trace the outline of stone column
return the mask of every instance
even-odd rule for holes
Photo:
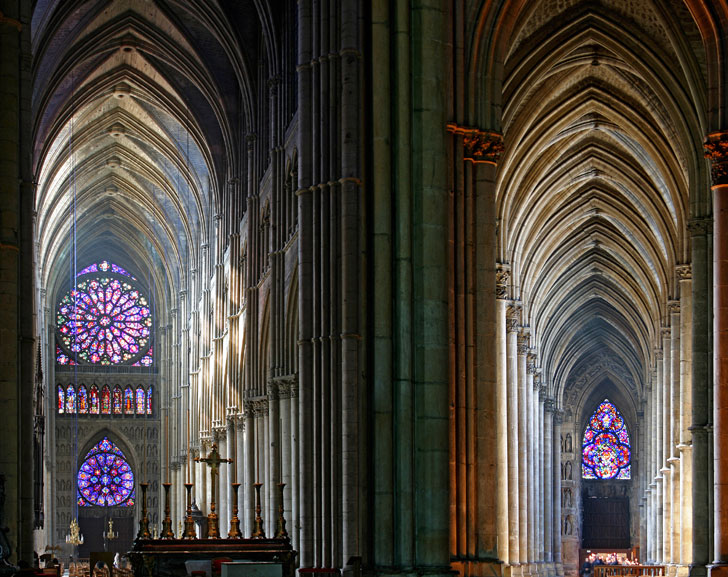
[[[680,564],[686,566],[692,561],[692,442],[690,430],[692,399],[692,279],[691,265],[679,265],[676,270],[679,280],[680,308],[680,344],[681,350],[680,357],[681,361],[680,370],[680,424],[678,448],[680,452],[680,487],[681,523],[679,539],[680,547]]]
[[[509,558],[511,566],[520,565],[519,504],[519,423],[518,384],[518,327],[520,323],[520,309],[514,305],[510,305],[507,311],[507,348],[508,366],[507,377],[508,393],[507,400],[508,408],[507,421],[508,429],[507,433],[508,445],[508,522]]]
[[[553,556],[556,575],[563,575],[562,545],[561,534],[561,455],[560,448],[561,426],[563,415],[562,410],[554,410],[553,417],[553,437],[552,474],[553,484],[552,488],[553,504],[553,523],[552,527],[553,543]]]
[[[680,494],[680,461],[677,447],[680,441],[680,409],[681,401],[680,392],[681,370],[681,340],[680,301],[668,301],[668,309],[670,313],[671,337],[671,368],[670,391],[671,400],[670,407],[670,440],[669,453],[667,462],[670,469],[670,493],[669,497],[670,509],[670,563],[675,564],[680,563],[680,533],[681,517]]]
[[[553,555],[554,503],[553,497],[554,475],[553,467],[554,439],[554,400],[547,397],[544,402],[544,426],[543,431],[544,447],[543,452],[544,458],[543,485],[544,501],[544,516],[543,527],[544,559],[548,566],[547,575],[553,575],[553,564],[554,559]]]
[[[713,403],[713,468],[714,544],[713,563],[710,568],[711,577],[728,575],[728,134],[724,133],[710,134],[705,144],[707,155],[712,159],[712,178],[714,233],[713,262],[713,322],[714,370]]]
[[[32,471],[33,423],[33,397],[34,309],[32,220],[34,192],[30,164],[32,153],[30,100],[31,94],[30,2],[0,0],[0,110],[0,205],[3,211],[0,226],[0,294],[3,305],[0,314],[0,395],[4,419],[0,423],[0,468],[4,476],[5,503],[2,524],[10,530],[6,533],[11,550],[10,562],[15,563],[21,559],[33,565],[33,475]]]
[[[670,327],[663,327],[662,332],[663,362],[663,370],[661,382],[661,409],[659,417],[662,426],[661,449],[661,458],[659,462],[659,471],[661,482],[658,489],[661,493],[662,500],[661,505],[661,520],[662,532],[659,538],[662,546],[662,553],[660,558],[662,563],[669,563],[671,556],[671,503],[670,499],[671,493],[671,481],[668,460],[671,455],[672,444],[671,439],[671,406],[672,360],[671,331]]]
[[[692,389],[692,409],[689,414],[692,445],[692,525],[693,536],[691,546],[692,561],[690,567],[690,577],[702,577],[706,576],[709,560],[709,517],[710,517],[708,488],[709,474],[708,418],[709,414],[709,383],[712,378],[712,357],[711,345],[712,319],[710,261],[712,250],[712,218],[708,216],[692,218],[687,227],[691,234],[692,256],[692,371],[691,375]]]
[[[519,559],[522,564],[527,564],[531,560],[528,548],[529,503],[528,488],[529,451],[528,424],[529,419],[528,406],[529,389],[527,375],[527,367],[528,335],[522,328],[517,339],[518,410],[518,464],[519,534]]]
[[[537,569],[535,564],[538,554],[536,550],[535,531],[537,515],[536,496],[537,473],[536,468],[536,450],[537,425],[536,410],[538,402],[536,392],[534,388],[535,358],[531,352],[527,352],[526,359],[525,391],[527,404],[526,409],[526,435],[527,443],[526,474],[525,478],[527,495],[527,544],[529,568],[531,575],[535,574]]]
[[[496,276],[497,338],[496,426],[497,442],[497,471],[496,526],[498,542],[498,557],[506,567],[510,563],[509,548],[509,519],[508,502],[509,496],[508,473],[508,396],[507,365],[508,361],[507,346],[506,317],[507,299],[507,283],[510,273],[507,265],[498,265]]]

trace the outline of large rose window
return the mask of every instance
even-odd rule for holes
[[[74,355],[79,363],[88,363],[105,365],[128,364],[141,361],[147,366],[151,364],[151,351],[150,342],[152,322],[151,312],[146,299],[127,279],[114,276],[95,276],[95,270],[88,273],[82,272],[86,278],[78,282],[76,288],[65,295],[58,306],[57,323],[60,344],[57,356],[58,364],[73,364]]]
[[[122,451],[105,436],[104,439],[95,445],[89,452],[80,468],[77,476],[78,496],[78,506],[134,506],[134,475]]]

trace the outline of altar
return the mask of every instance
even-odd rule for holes
[[[128,555],[131,561],[135,577],[180,577],[188,574],[186,561],[210,561],[224,559],[236,564],[236,569],[240,568],[239,563],[250,563],[251,570],[258,577],[294,577],[296,565],[296,553],[287,539],[257,539],[157,539],[137,540]],[[251,572],[226,572],[230,575],[240,575]]]
[[[221,537],[217,509],[217,477],[219,464],[232,462],[221,457],[214,442],[208,456],[194,459],[208,465],[212,490],[204,537],[199,539],[196,534],[191,493],[192,483],[185,483],[187,498],[187,515],[177,537],[173,533],[170,515],[169,482],[162,483],[165,493],[165,517],[160,535],[150,533],[147,504],[147,493],[148,483],[140,483],[142,512],[138,533],[132,549],[128,554],[135,577],[176,577],[203,573],[207,577],[295,577],[296,553],[292,548],[288,534],[282,506],[284,483],[278,483],[279,497],[279,514],[274,538],[266,538],[261,513],[260,482],[255,482],[255,524],[251,538],[242,538],[238,516],[237,493],[240,485],[234,479],[231,485],[233,490],[232,515],[227,539]]]

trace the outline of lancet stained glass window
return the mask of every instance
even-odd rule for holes
[[[89,414],[99,414],[100,410],[99,399],[99,393],[97,385],[91,385],[89,392]]]
[[[108,385],[103,385],[101,392],[101,413],[106,415],[111,414],[111,399],[110,390]]]
[[[134,475],[122,451],[105,436],[101,441],[94,446],[88,453],[78,472],[77,479],[78,495],[77,500],[79,506],[134,506]]]
[[[624,419],[618,409],[606,398],[598,407],[592,415],[585,429],[582,446],[582,477],[586,479],[630,479],[631,455],[630,440]]]
[[[78,412],[83,414],[87,413],[88,408],[87,399],[87,390],[84,384],[79,386],[77,396],[78,394]]]
[[[146,298],[131,284],[133,277],[120,267],[104,261],[81,271],[75,289],[67,293],[60,301],[57,312],[58,339],[57,362],[62,365],[74,364],[74,362],[106,365],[129,364],[140,366],[152,365],[151,339],[152,317]]]
[[[143,387],[139,386],[136,390],[136,414],[145,414],[146,410],[146,396],[145,391]]]
[[[130,387],[126,387],[124,394],[124,414],[134,414],[134,390]]]
[[[58,388],[58,412],[60,413],[64,413],[65,407],[65,389],[62,384],[61,386],[59,383]]]
[[[122,393],[120,385],[116,385],[113,390],[113,414],[122,414]]]

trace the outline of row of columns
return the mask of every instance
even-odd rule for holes
[[[497,341],[499,367],[497,385],[498,425],[498,454],[507,466],[507,475],[499,476],[498,543],[498,556],[505,563],[509,575],[554,575],[563,574],[561,555],[561,457],[560,453],[561,415],[556,409],[554,400],[547,395],[547,389],[536,366],[536,357],[529,348],[529,331],[521,325],[521,311],[519,303],[507,300],[505,286],[508,275],[505,269],[498,271],[498,282],[503,284],[497,291],[498,330]]]
[[[692,540],[692,439],[689,425],[692,421],[692,293],[690,264],[676,267],[680,299],[667,302],[668,315],[661,336],[661,347],[655,351],[655,367],[646,394],[644,415],[645,423],[641,457],[642,469],[640,482],[643,492],[645,543],[646,551],[642,552],[643,560],[670,565],[684,574],[692,560],[690,544]]]

